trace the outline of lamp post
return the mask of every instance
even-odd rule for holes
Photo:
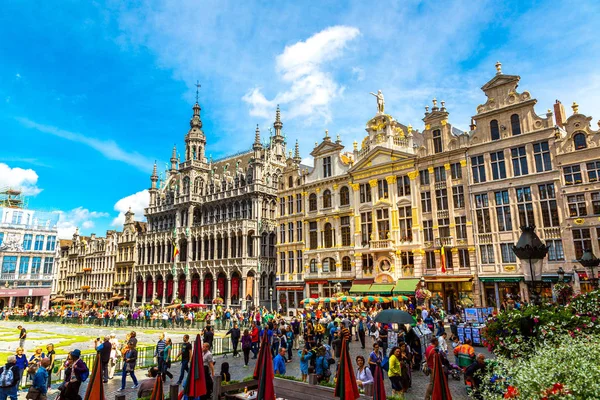
[[[273,293],[273,289],[271,286],[269,289],[269,295],[270,303],[271,313],[273,310],[273,301],[272,297]]]
[[[535,225],[530,226],[522,226],[521,229],[522,233],[517,243],[512,248],[515,255],[521,260],[527,260],[529,263],[531,277],[530,288],[530,297],[533,304],[540,304],[541,282],[536,279],[536,275],[533,266],[533,262],[543,260],[546,256],[549,248],[542,242],[535,232]]]
[[[336,293],[340,293],[342,290],[342,284],[339,282],[338,281],[335,285]]]
[[[598,278],[595,277],[594,273],[594,269],[600,265],[600,260],[593,253],[591,249],[585,249],[582,256],[578,261],[581,265],[587,268],[590,268],[591,272],[591,279],[592,285],[594,289],[598,289]]]
[[[563,283],[564,283],[565,272],[561,265],[557,271],[558,278],[558,282]]]

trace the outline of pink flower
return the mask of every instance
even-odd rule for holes
[[[539,323],[539,319],[536,317],[535,319],[534,317],[534,322],[537,323]]]

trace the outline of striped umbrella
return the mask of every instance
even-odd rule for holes
[[[342,349],[336,379],[336,383],[334,396],[344,400],[354,400],[358,399],[360,395],[356,381],[355,373],[354,373],[348,347],[348,340],[342,340]]]
[[[386,304],[391,302],[391,299],[387,297],[379,297],[378,300],[379,303],[383,303]]]
[[[409,299],[408,297],[404,296],[396,296],[392,297],[392,300],[397,301],[408,301]]]
[[[200,336],[198,333],[193,344],[193,350],[190,368],[188,374],[187,380],[182,392],[183,396],[192,399],[205,395],[207,392],[206,384],[203,361],[202,345]],[[156,380],[160,380],[159,376]]]
[[[374,384],[373,399],[376,400],[386,400],[386,396],[384,380],[383,371],[380,365],[376,364],[374,376],[373,377],[374,381],[373,386]]]
[[[273,362],[270,354],[269,353],[269,344],[267,335],[264,333],[262,339],[259,354],[254,372],[254,379],[258,379],[257,399],[262,400],[275,400],[274,381],[274,377]]]
[[[164,400],[163,382],[160,376],[156,376],[154,387],[150,396],[150,400]]]
[[[106,400],[103,381],[102,376],[102,372],[100,358],[100,353],[97,351],[92,371],[89,377],[89,380],[83,400]]]
[[[307,298],[303,300],[302,299],[302,303],[306,305],[313,305],[317,303],[317,300],[316,300],[312,298]]]
[[[363,296],[362,302],[364,303],[375,302],[376,300],[377,299],[373,296],[365,296],[364,298]]]

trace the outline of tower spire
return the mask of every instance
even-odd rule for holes
[[[294,153],[294,157],[293,160],[298,164],[300,164],[301,160],[299,148],[299,145],[298,140],[296,140]]]
[[[177,153],[176,145],[175,144],[172,151],[172,155],[170,159],[171,165],[171,171],[176,171],[177,169],[177,164],[178,160]]]
[[[260,134],[259,125],[257,124],[255,132],[255,141],[254,139],[253,149],[256,150],[262,149],[262,145],[260,139]]]
[[[201,86],[197,80],[197,83],[195,84],[196,88],[196,101],[193,107],[193,115],[190,121],[190,128],[196,128],[201,129],[202,127],[202,123],[200,115],[201,108],[199,104],[199,89]]]
[[[281,121],[281,115],[279,105],[277,105],[275,122],[274,122],[273,126],[275,129],[275,137],[280,137],[281,135],[281,130],[283,125]]]

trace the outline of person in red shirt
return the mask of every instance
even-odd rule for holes
[[[428,368],[432,371],[434,367],[434,355],[439,344],[438,339],[434,337],[431,340],[430,345],[426,349],[425,353],[425,357]],[[433,390],[433,373],[430,373],[430,381],[426,390],[425,399],[426,400],[432,399],[431,398]]]
[[[258,352],[259,348],[259,329],[256,324],[257,323],[252,323],[251,338],[252,342],[251,349],[254,355],[252,359],[256,359],[257,357]]]

